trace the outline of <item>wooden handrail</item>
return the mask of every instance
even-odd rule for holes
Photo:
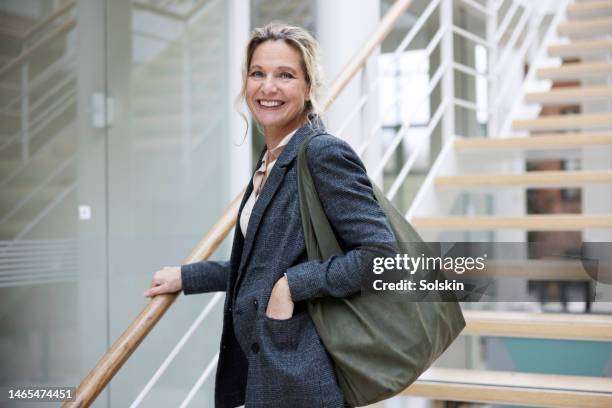
[[[89,407],[104,388],[173,303],[180,293],[158,295],[151,300],[130,325],[114,343],[78,387],[76,393],[75,401],[66,403],[61,407]],[[364,64],[374,48],[382,42],[400,16],[411,5],[412,0],[397,0],[384,17],[372,37],[358,52],[341,73],[334,83],[323,106],[325,112],[345,86]],[[183,263],[190,263],[207,259],[217,248],[235,225],[239,207],[244,191],[244,189],[231,203],[222,216],[206,235],[195,247]]]

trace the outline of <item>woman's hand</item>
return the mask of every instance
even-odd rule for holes
[[[291,318],[293,314],[294,304],[292,300],[290,290],[286,276],[284,276],[276,282],[272,290],[270,298],[267,305],[266,314],[268,317],[279,320],[283,320]]]
[[[144,296],[149,297],[153,297],[160,294],[167,293],[171,293],[179,291],[182,289],[181,267],[169,267],[167,266],[159,270],[154,273],[150,288],[144,292]]]

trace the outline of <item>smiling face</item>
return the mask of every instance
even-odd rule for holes
[[[246,95],[247,104],[255,119],[260,123],[263,128],[267,139],[277,142],[288,133],[302,125],[306,119],[305,104],[308,99],[308,87],[302,67],[300,52],[290,46],[284,41],[280,40],[274,41],[269,40],[260,44],[254,51],[247,74]]]

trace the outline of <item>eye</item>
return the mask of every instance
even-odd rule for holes
[[[264,75],[262,71],[255,70],[257,71],[252,71],[249,75],[250,77],[259,78],[264,77]]]
[[[281,72],[279,76],[283,79],[293,79],[294,77],[291,73],[287,72]]]

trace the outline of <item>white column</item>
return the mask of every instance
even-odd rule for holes
[[[360,0],[357,5],[354,0],[316,0],[316,16],[317,38],[321,46],[322,54],[322,65],[327,87],[329,87],[348,63],[374,32],[380,20],[380,0]],[[377,51],[374,57],[368,65],[365,77],[362,72],[351,81],[326,114],[328,128],[332,134],[338,130],[370,84],[377,77]],[[341,137],[346,140],[357,150],[367,136],[376,119],[377,93],[372,93],[368,104],[351,123]],[[370,167],[373,160],[366,160],[366,166]],[[377,150],[375,142],[369,149]]]
[[[245,51],[250,32],[250,2],[241,0],[227,0],[226,5],[226,25],[228,44],[227,60],[229,69],[228,78],[228,90],[229,94],[227,110],[228,130],[227,142],[229,143],[230,192],[231,198],[235,197],[246,185],[252,169],[252,159],[251,152],[252,148],[250,127],[245,137],[246,127],[245,122],[236,109],[236,107],[250,118],[246,104],[242,103],[238,105],[234,104],[242,88],[242,68],[244,63]]]

